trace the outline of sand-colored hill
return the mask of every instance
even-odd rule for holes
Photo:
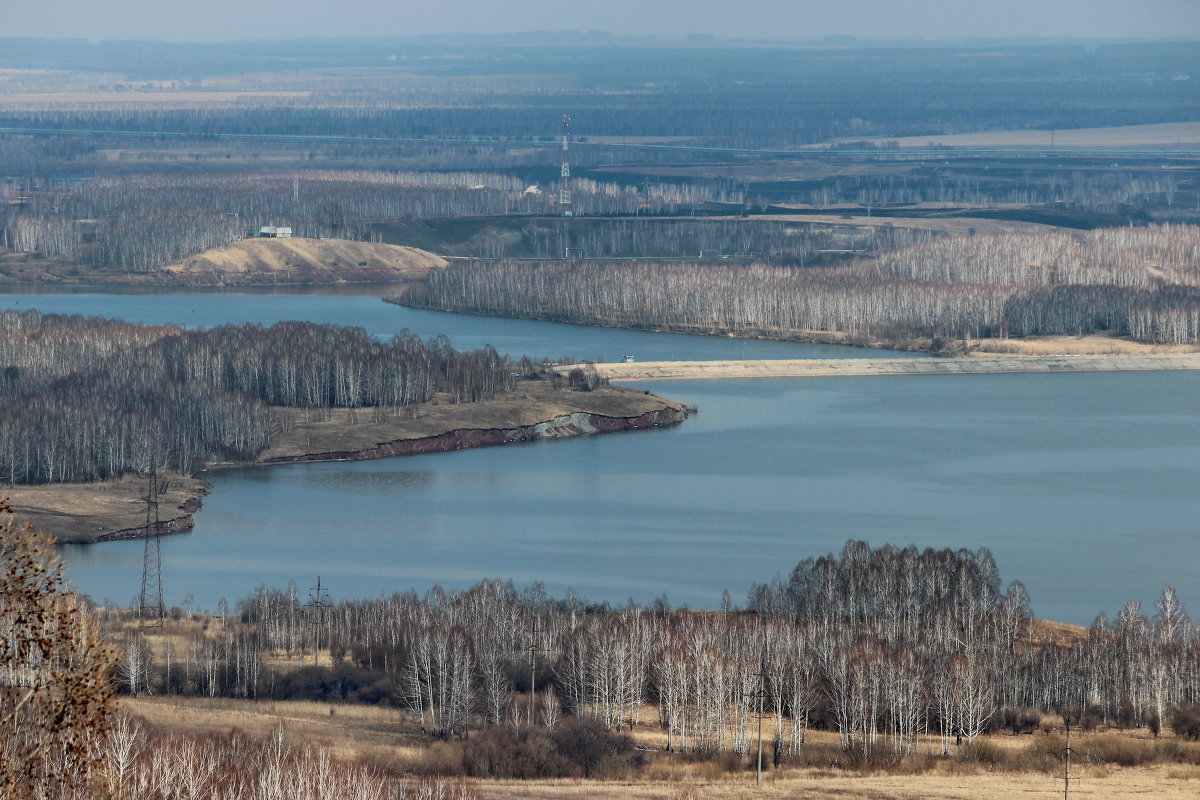
[[[419,249],[388,244],[332,239],[282,239],[256,238],[209,250],[163,268],[163,272],[176,275],[187,282],[206,283],[312,283],[413,280],[422,278],[431,270],[445,267],[447,262],[439,256]]]

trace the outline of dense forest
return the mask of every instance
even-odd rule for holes
[[[931,749],[941,755],[990,731],[1037,728],[1040,713],[1066,712],[1084,726],[1107,725],[1161,729],[1174,709],[1200,701],[1200,639],[1171,587],[1164,588],[1152,619],[1130,602],[1111,620],[1102,615],[1082,638],[1058,640],[1037,631],[1027,594],[1019,581],[1004,587],[990,552],[882,547],[851,541],[837,554],[803,560],[786,576],[751,588],[746,608],[704,613],[672,608],[663,599],[647,607],[617,608],[549,597],[536,585],[519,592],[512,585],[488,580],[464,591],[397,594],[388,598],[317,605],[300,601],[294,586],[284,591],[262,588],[242,601],[223,624],[156,655],[138,634],[125,639],[122,677],[125,691],[398,704],[410,710],[430,737],[466,737],[469,731],[514,725],[555,727],[567,720],[589,721],[613,732],[658,725],[670,751],[711,755],[749,752],[758,701],[770,715],[775,762],[802,756],[810,729],[836,730],[848,758],[868,758],[878,750],[901,758]],[[332,654],[333,665],[279,671],[266,660],[311,652],[316,640]]]
[[[469,352],[455,351],[444,338],[425,342],[405,332],[383,343],[360,329],[291,321],[268,327],[246,325],[187,331],[174,327],[141,326],[108,319],[0,310],[0,473],[10,483],[70,482],[100,480],[153,470],[189,472],[205,460],[250,460],[267,446],[277,422],[272,405],[315,410],[337,407],[372,407],[382,413],[401,414],[443,392],[450,402],[476,402],[512,388],[513,376],[507,361],[490,348]]]
[[[431,276],[427,283],[402,298],[401,302],[434,309],[648,328],[660,327],[707,332],[764,332],[785,338],[806,331],[842,332],[852,337],[872,338],[1021,336],[1109,331],[1145,342],[1179,344],[1200,338],[1200,228],[1168,225],[1077,233],[1011,234],[940,238],[881,253],[878,260],[830,269],[800,269],[754,264],[746,266],[634,263],[531,264],[501,261],[459,263]]]

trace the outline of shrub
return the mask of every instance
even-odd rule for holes
[[[468,776],[484,778],[515,778],[519,779],[572,777],[580,773],[569,760],[557,752],[553,743],[543,731],[532,729],[515,730],[507,727],[496,727],[477,732],[466,741],[463,750],[463,768]]]
[[[1170,723],[1173,730],[1178,737],[1193,741],[1200,741],[1200,704],[1176,707],[1170,714]]]
[[[355,702],[375,705],[392,703],[394,698],[394,683],[384,672],[363,669],[344,663],[331,667],[305,666],[277,677],[273,692],[274,699],[288,700],[293,699],[327,702]]]
[[[1001,747],[982,738],[977,738],[972,742],[965,744],[958,748],[957,759],[965,761],[972,761],[992,767],[1003,765],[1008,759],[1006,751]]]
[[[645,763],[642,754],[635,749],[631,737],[613,733],[596,723],[577,720],[566,720],[552,732],[535,728],[516,730],[506,727],[491,728],[472,734],[463,747],[463,768],[468,776],[486,778],[557,778],[572,777],[603,778],[618,777],[640,768]]]
[[[993,716],[989,728],[989,732],[997,732],[1005,729],[1014,735],[1028,735],[1034,733],[1039,727],[1041,723],[1041,713],[1037,709],[1005,707]]]

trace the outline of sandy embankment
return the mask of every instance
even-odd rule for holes
[[[279,282],[321,283],[412,280],[423,278],[430,270],[443,268],[448,264],[442,257],[419,249],[388,244],[332,239],[289,238],[285,239],[255,238],[208,250],[163,268],[162,272],[188,283],[220,283],[255,284]]]
[[[996,356],[952,358],[884,358],[663,362],[605,363],[594,365],[602,376],[614,381],[669,380],[674,379],[730,379],[802,377],[1016,373],[1158,370],[1200,370],[1200,353],[1181,354]]]

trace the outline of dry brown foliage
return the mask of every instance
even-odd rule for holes
[[[103,743],[114,706],[112,672],[115,662],[113,651],[103,643],[90,613],[64,583],[52,536],[15,523],[12,509],[0,499],[0,795],[10,799],[51,797],[75,790],[85,793],[103,774]]]

